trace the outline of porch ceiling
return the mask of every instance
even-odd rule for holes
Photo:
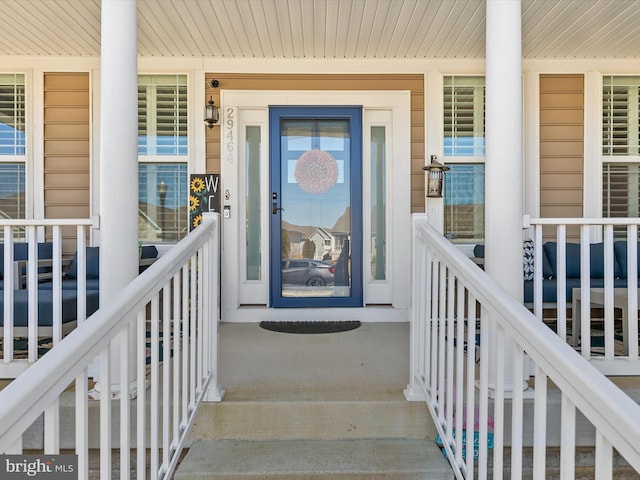
[[[141,57],[301,58],[355,59],[360,58],[451,58],[482,59],[485,54],[485,0],[138,0],[138,50]],[[640,58],[640,0],[522,0],[523,57],[529,58]],[[0,0],[0,55],[71,56],[98,56],[100,51],[100,0]]]

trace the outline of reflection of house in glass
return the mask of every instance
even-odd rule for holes
[[[321,227],[315,227],[287,225],[285,229],[286,230],[290,246],[288,254],[292,258],[311,258],[317,260],[336,261],[342,251],[344,243],[349,237],[348,233],[335,231]],[[313,245],[313,255],[305,254],[305,244],[310,241]],[[306,250],[308,252],[309,246]]]
[[[484,235],[484,164],[459,164],[451,163],[449,171],[445,177],[444,202],[445,233],[449,239],[455,242],[476,242],[483,241]],[[456,232],[455,235],[449,232]]]
[[[348,241],[350,237],[350,210],[348,207],[343,214],[338,218],[335,224],[332,228],[319,226],[308,226],[294,225],[284,221],[282,222],[283,234],[283,238],[287,238],[289,246],[288,255],[292,258],[311,258],[317,260],[323,260],[332,262],[336,262],[342,251],[344,246]]]
[[[308,238],[310,240],[315,244],[315,250],[314,259],[321,260],[332,261],[336,261],[342,251],[345,239],[348,239],[348,234],[344,232],[330,231],[321,227],[315,230]]]
[[[140,239],[144,238],[146,242],[176,242],[185,236],[188,231],[184,225],[184,219],[186,213],[184,208],[172,208],[140,202],[138,208],[138,220]]]
[[[314,259],[324,259],[329,260],[331,256],[332,246],[332,241],[333,237],[327,229],[320,227],[315,230],[308,238],[315,246],[314,253]]]
[[[25,211],[25,169],[24,164],[8,162],[0,165],[0,218],[13,219],[24,217]]]

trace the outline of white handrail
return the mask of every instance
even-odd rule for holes
[[[181,400],[184,413],[172,433],[179,435],[164,442],[171,449],[151,478],[170,478],[199,405],[203,399],[220,400],[222,393],[217,384],[217,362],[218,284],[219,224],[217,215],[207,215],[202,224],[128,285],[122,293],[100,309],[46,354],[46,361],[37,362],[0,392],[0,452],[11,451],[25,431],[49,405],[56,403],[63,392],[74,379],[83,379],[86,386],[86,369],[98,355],[102,358],[101,371],[106,373],[106,386],[110,375],[108,367],[110,344],[120,341],[122,333],[130,330],[130,325],[137,325],[139,335],[137,360],[139,374],[144,371],[146,346],[145,329],[147,305],[151,305],[152,343],[151,382],[157,384],[160,373],[157,342],[159,330],[154,326],[161,322],[171,331],[164,331],[164,369],[175,369],[175,375],[192,375],[193,370],[198,372],[193,387],[184,392]],[[169,403],[171,388],[180,388],[182,381],[176,381],[174,387],[164,384],[157,398],[148,398],[153,408],[180,410]],[[76,440],[85,447],[79,453],[81,479],[88,475],[88,449],[85,437]],[[110,461],[110,422],[102,423],[101,428],[108,428],[109,432],[101,431],[101,442],[109,448],[101,448],[101,457]],[[138,411],[143,413],[146,381],[138,375]],[[100,402],[101,415],[109,416],[111,395],[102,395]],[[127,445],[121,447],[123,463],[128,464],[128,435],[120,438]],[[180,301],[171,291],[187,291],[184,304],[170,304],[172,300]],[[82,409],[86,409],[86,392],[75,396],[85,404],[75,418],[83,421]],[[193,352],[194,363],[182,363],[182,351]],[[137,446],[144,460],[145,439],[143,432]],[[202,320],[196,328],[194,324],[203,312],[208,312],[205,329]],[[127,385],[127,367],[120,374],[121,385]],[[138,421],[138,434],[144,431],[145,414]],[[110,473],[107,467],[101,469],[101,478],[109,478]],[[120,397],[121,405],[128,405],[130,398]],[[170,334],[177,331],[172,340],[172,348],[168,349]],[[128,352],[125,340],[121,345],[121,351]],[[122,478],[128,478],[129,472],[122,471]],[[137,467],[144,473],[144,461]],[[75,429],[84,437],[83,427]],[[152,455],[158,455],[157,443]],[[159,310],[165,317],[161,321]]]
[[[534,425],[534,478],[544,478],[547,441],[546,429],[547,381],[553,382],[559,389],[563,405],[562,436],[575,435],[575,430],[569,431],[576,411],[580,411],[602,439],[618,451],[636,470],[640,472],[640,407],[556,335],[471,261],[458,251],[420,216],[414,216],[414,271],[411,355],[411,380],[406,394],[416,399],[423,395],[436,424],[448,458],[458,478],[487,478],[489,418],[493,416],[495,448],[493,470],[503,471],[502,448],[510,431],[512,469],[522,465],[524,415],[522,386],[529,376],[523,367],[525,355],[535,366],[534,410],[539,417],[529,418]],[[463,418],[467,426],[478,424],[478,458],[463,453],[462,435],[455,436],[454,430],[461,431]],[[561,462],[571,478],[575,445],[569,441],[561,445]],[[512,418],[504,416],[504,404],[509,392],[505,390],[505,383],[512,384]],[[596,461],[611,461],[612,451],[596,452]],[[504,379],[505,365],[513,365],[513,378]],[[473,430],[467,427],[466,445],[473,445]],[[496,374],[489,386],[489,368]],[[480,330],[480,346],[476,341],[476,328]],[[476,363],[476,348],[480,351],[478,369]]]
[[[0,219],[0,226],[15,226],[19,227],[32,226],[56,226],[54,225],[70,226],[83,225],[95,228],[99,228],[99,218],[97,216],[91,219],[16,219]]]
[[[560,225],[558,224],[572,225],[640,225],[640,218],[624,217],[626,218],[615,218],[611,217],[607,218],[538,218],[533,218],[528,215],[524,215],[524,229],[534,225]]]

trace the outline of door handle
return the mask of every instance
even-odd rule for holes
[[[279,205],[275,202],[273,202],[272,205],[272,214],[276,215],[278,211],[284,211],[284,209],[277,206]]]

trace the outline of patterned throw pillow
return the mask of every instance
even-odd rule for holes
[[[523,247],[524,251],[523,258],[523,266],[524,280],[533,280],[534,276],[534,244],[533,240],[528,239],[523,242]]]

